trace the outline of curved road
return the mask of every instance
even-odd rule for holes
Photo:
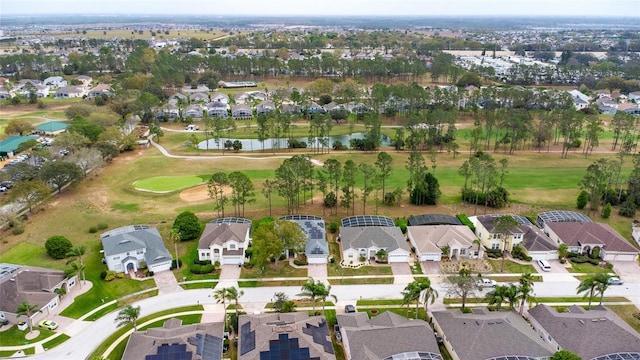
[[[39,360],[58,359],[83,360],[99,345],[104,341],[116,330],[115,319],[117,312],[112,312],[94,322],[76,321],[63,332],[72,337],[60,345],[43,353],[30,356],[30,358]],[[191,305],[201,304],[205,306],[205,315],[214,313],[223,314],[222,305],[216,303],[211,289],[196,289],[165,294],[142,300],[135,304],[141,306],[141,317],[167,309]],[[386,285],[333,285],[332,292],[339,299],[335,309],[340,309],[346,304],[352,304],[361,299],[398,299],[405,284],[388,284]],[[300,291],[300,286],[243,288],[244,294],[240,301],[246,312],[263,311],[266,304],[271,301],[274,293],[283,292],[291,298],[295,298]],[[545,282],[535,283],[535,296],[539,297],[556,296],[576,296],[575,290],[579,282],[566,274],[542,274]],[[635,278],[633,282],[628,282],[621,286],[610,286],[605,296],[624,296],[630,299],[636,306],[640,305],[640,282]],[[446,295],[447,288],[440,278],[433,277],[434,285],[440,296],[436,304],[432,305],[430,309],[445,309],[442,300]],[[483,290],[484,293],[490,290]]]

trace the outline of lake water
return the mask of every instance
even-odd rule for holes
[[[263,143],[255,139],[234,139],[220,138],[219,143],[212,139],[208,139],[208,149],[213,150],[218,148],[222,149],[224,143],[228,140],[234,141],[239,140],[242,144],[242,151],[251,151],[270,150],[275,148],[282,149],[286,149],[288,144],[288,138],[273,138],[265,139]],[[329,137],[329,148],[332,148],[335,141],[340,141],[343,145],[348,146],[351,139],[363,139],[366,133],[354,133],[351,135],[333,136]],[[307,143],[307,148],[313,148],[317,140],[316,138],[311,144],[308,137],[300,137],[294,139]],[[392,141],[387,135],[381,135],[381,146],[392,146]],[[198,144],[198,149],[207,150],[207,141],[203,141]]]

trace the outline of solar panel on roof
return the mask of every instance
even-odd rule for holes
[[[255,331],[251,329],[251,323],[247,322],[241,326],[240,333],[240,346],[241,344],[240,354],[242,355],[255,349]]]

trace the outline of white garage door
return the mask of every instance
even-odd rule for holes
[[[419,259],[421,262],[424,261],[441,261],[441,254],[437,253],[422,253],[424,254],[420,254]]]
[[[388,260],[390,263],[407,262],[408,262],[408,256],[404,254],[400,255],[388,255]]]
[[[223,265],[236,265],[244,263],[241,261],[243,260],[242,256],[223,256]]]
[[[633,261],[637,258],[635,254],[618,254],[612,253],[614,254],[605,254],[605,260],[608,261]]]
[[[327,262],[327,257],[325,256],[321,256],[315,257],[311,256],[307,256],[307,262],[310,264],[326,264]]]
[[[149,266],[149,270],[154,272],[158,272],[163,271],[170,270],[171,264],[170,260],[169,262],[167,262],[151,265]]]

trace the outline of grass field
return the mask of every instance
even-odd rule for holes
[[[161,176],[157,177],[154,177],[141,180],[134,183],[135,188],[140,190],[156,192],[168,192],[180,190],[204,183],[204,177],[198,176]]]

